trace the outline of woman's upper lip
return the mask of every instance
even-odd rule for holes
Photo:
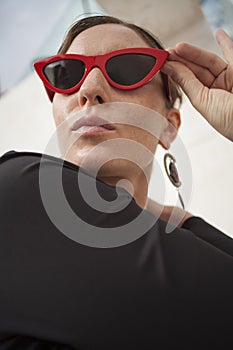
[[[101,118],[94,115],[90,115],[92,116],[88,116],[82,117],[74,122],[71,128],[71,131],[75,131],[82,127],[83,126],[101,126],[107,129],[112,130],[116,128],[106,120]]]

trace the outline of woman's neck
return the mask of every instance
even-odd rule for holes
[[[100,177],[102,181],[110,185],[121,187],[123,188],[130,193],[130,194],[141,208],[145,208],[147,204],[148,194],[148,187],[149,177],[146,176],[146,171],[145,173],[141,171],[141,172],[136,175],[138,176],[134,176],[126,178],[122,177],[115,177],[111,176],[107,177]]]

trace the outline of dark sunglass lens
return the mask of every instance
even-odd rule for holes
[[[69,89],[73,87],[79,83],[83,76],[85,71],[85,65],[82,61],[69,59],[65,59],[50,63],[44,67],[43,71],[46,77],[51,84],[56,88],[64,90]]]
[[[109,59],[106,65],[106,70],[111,79],[115,82],[121,85],[129,86],[135,84],[144,79],[156,64],[156,59],[155,57],[144,54],[129,53],[131,54],[124,54],[113,57]]]

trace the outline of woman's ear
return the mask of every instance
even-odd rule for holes
[[[181,123],[180,113],[178,109],[174,108],[170,108],[165,116],[166,120],[167,118],[168,123],[167,127],[163,130],[160,137],[159,144],[165,149],[169,149],[172,142],[173,142],[176,137],[177,133]]]

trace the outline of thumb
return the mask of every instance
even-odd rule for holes
[[[162,68],[161,71],[169,76],[177,83],[178,83],[184,92],[188,97],[195,108],[199,110],[201,98],[202,95],[204,90],[204,85],[197,79],[195,75],[188,67],[181,63],[176,61],[177,62],[171,61],[167,61]]]

